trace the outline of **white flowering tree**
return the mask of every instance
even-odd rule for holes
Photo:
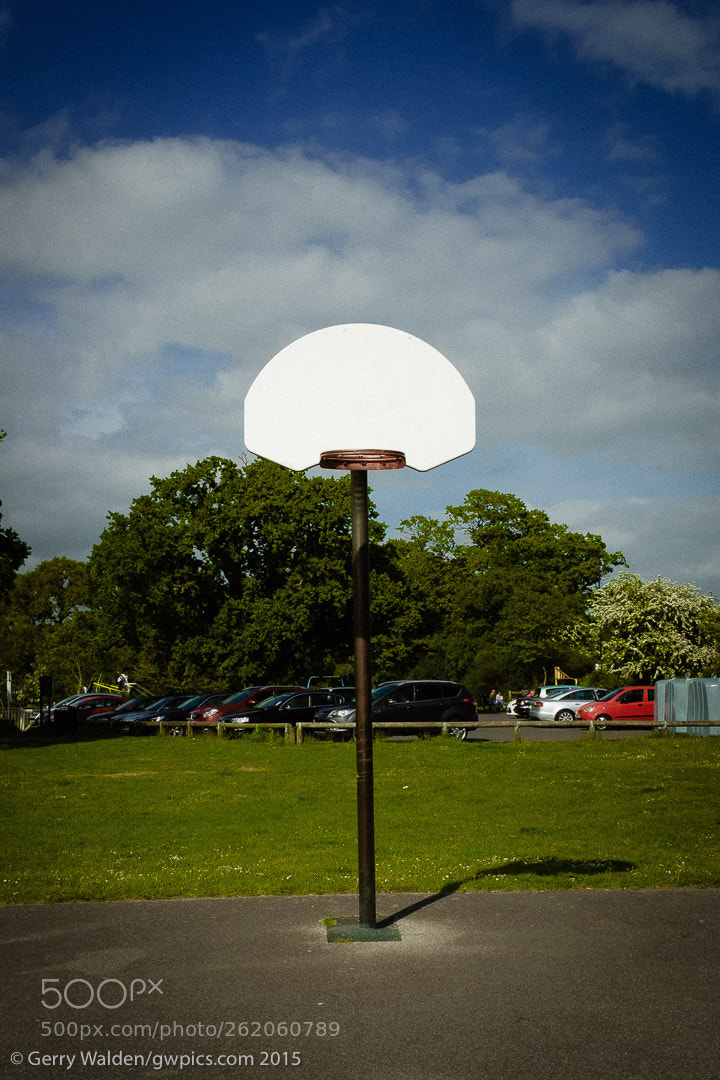
[[[634,574],[622,573],[592,594],[584,636],[587,644],[595,655],[602,671],[627,683],[652,682],[663,678],[694,677],[720,672],[720,607],[713,596],[704,594],[693,584],[685,584],[662,578],[646,581]]]

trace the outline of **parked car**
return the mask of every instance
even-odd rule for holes
[[[226,697],[220,702],[195,709],[189,715],[190,720],[216,724],[220,720],[224,720],[226,716],[239,714],[249,710],[268,698],[286,692],[301,692],[307,688],[297,685],[285,685],[269,686],[251,686]]]
[[[100,713],[111,712],[128,699],[126,695],[105,693],[103,694],[90,694],[82,695],[62,705],[56,705],[51,714],[51,722],[57,730],[75,730],[84,726],[89,718]]]
[[[339,705],[344,705],[353,704],[356,699],[356,691],[354,687],[338,686],[330,688],[333,696],[340,696],[340,702],[335,702],[317,709],[313,717],[313,721],[317,722],[336,722],[334,719],[330,721],[330,715],[336,711]],[[331,731],[326,730],[315,734],[321,734],[321,737],[328,735],[334,737]],[[347,729],[339,729],[340,738],[344,736]]]
[[[99,725],[104,724],[111,724],[114,720],[122,718],[131,713],[139,710],[158,699],[151,697],[143,697],[137,698],[133,697],[125,701],[112,711],[96,715],[91,718],[91,723]]]
[[[460,683],[438,680],[403,680],[383,684],[372,691],[372,721],[399,723],[397,728],[383,729],[387,732],[403,732],[402,725],[409,723],[442,722],[451,725],[453,721],[477,721],[477,704],[466,689]],[[356,711],[354,706],[346,705],[330,712],[328,719],[337,722],[356,722]],[[451,733],[462,740],[466,737],[466,727],[450,727]]]
[[[600,701],[582,706],[577,713],[578,719],[600,722],[615,721],[654,721],[655,686],[649,685],[639,686],[627,686],[610,692]]]
[[[120,730],[126,733],[130,732],[143,733],[142,724],[157,714],[166,706],[186,699],[188,695],[166,695],[162,697],[150,698],[141,703],[141,699],[135,699],[135,707],[127,710],[118,710],[109,717],[110,722],[120,721]]]
[[[226,696],[226,692],[219,692],[213,693],[208,692],[200,694],[189,694],[177,695],[154,701],[141,712],[130,718],[127,726],[139,734],[150,734],[153,729],[147,726],[148,722],[174,721],[181,723],[188,720],[191,712],[201,706],[208,705],[221,700]],[[171,729],[171,734],[181,734],[185,730],[181,727],[177,729]]]
[[[529,708],[528,720],[548,721],[555,720],[564,722],[574,720],[578,709],[583,705],[597,700],[605,696],[609,691],[605,688],[590,688],[576,687],[568,692],[557,694],[532,701]]]
[[[51,718],[56,708],[60,708],[85,696],[84,694],[73,694],[57,702],[48,709],[43,709],[42,714],[39,709],[33,711],[30,715],[30,721],[31,725],[42,723],[51,722]]]
[[[280,722],[292,724],[305,723],[313,721],[318,710],[324,707],[330,709],[339,707],[347,701],[347,697],[332,690],[325,689],[300,692],[288,692],[268,698],[253,708],[237,714],[229,714],[223,717],[223,722],[235,725],[252,725],[258,723],[269,723]]]
[[[527,691],[508,704],[507,712],[517,716],[526,717],[529,711],[530,705],[539,699],[545,699],[564,692],[571,689],[578,689],[572,685],[564,684],[551,684],[538,687],[533,690]]]
[[[158,715],[156,719],[178,720],[188,720],[192,712],[202,707],[209,707],[224,701],[227,696],[227,691],[216,691],[197,694],[184,698],[180,703],[173,705],[169,704],[164,707],[162,716]],[[155,719],[153,715],[150,719]]]

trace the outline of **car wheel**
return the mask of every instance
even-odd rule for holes
[[[463,727],[448,727],[448,734],[456,738],[461,740],[465,740],[467,736],[467,728]]]
[[[574,713],[568,709],[564,709],[557,714],[555,718],[558,721],[564,722],[573,721],[575,717]]]
[[[612,722],[612,718],[606,714],[602,714],[594,718],[594,723],[601,723]]]

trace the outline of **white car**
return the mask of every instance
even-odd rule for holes
[[[530,705],[528,716],[529,720],[550,721],[556,720],[564,722],[574,720],[578,709],[585,705],[602,698],[610,692],[605,688],[574,688],[568,692],[539,700]]]
[[[579,689],[568,684],[546,684],[523,694],[509,702],[506,711],[510,715],[522,717],[527,717],[530,704],[533,700],[549,698],[563,693],[572,689]]]

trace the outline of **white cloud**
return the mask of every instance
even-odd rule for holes
[[[253,376],[278,350],[302,334],[337,322],[383,322],[417,334],[444,352],[462,371],[478,398],[480,454],[514,433],[518,444],[531,443],[560,460],[593,454],[610,462],[630,459],[672,470],[712,468],[717,459],[717,376],[720,276],[717,271],[669,270],[651,273],[612,270],[642,238],[614,215],[578,201],[533,195],[502,171],[454,185],[429,172],[404,171],[349,157],[323,160],[293,148],[275,151],[198,138],[83,147],[61,161],[46,152],[28,162],[5,165],[0,174],[0,232],[4,239],[1,273],[10,287],[0,343],[5,371],[1,424],[10,435],[3,445],[5,519],[35,546],[36,557],[86,550],[99,535],[107,509],[121,508],[147,487],[147,478],[211,453],[242,455],[242,400]],[[449,491],[446,502],[462,501],[465,491]]]
[[[353,28],[367,19],[369,12],[361,7],[339,3],[319,8],[314,16],[294,35],[275,29],[258,33],[256,38],[266,49],[272,58],[279,58],[283,63],[284,78],[289,78],[295,68],[308,54],[312,55],[319,45],[330,51],[324,57],[324,66],[331,62],[336,66],[343,63],[343,47]]]
[[[125,512],[132,499],[149,490],[150,474],[165,475],[188,463],[181,451],[173,455],[171,451],[144,456],[134,445],[116,446],[109,452],[95,439],[66,435],[60,440],[41,440],[33,430],[26,434],[13,424],[6,440],[8,454],[3,456],[4,487],[11,495],[2,499],[3,526],[11,523],[22,537],[30,542],[33,552],[25,570],[43,559],[59,555],[80,559],[84,559],[105,526],[108,512]]]
[[[658,164],[658,152],[646,142],[638,142],[628,137],[622,124],[616,124],[611,127],[606,134],[609,147],[608,158],[612,161],[626,162],[630,164],[651,165]]]
[[[393,109],[370,116],[368,121],[371,128],[376,129],[383,138],[389,141],[393,140],[409,131],[410,125],[406,118],[396,110]]]
[[[512,0],[511,10],[516,21],[524,26],[568,35],[573,41],[579,56],[589,60],[611,62],[635,79],[666,90],[691,95],[704,91],[720,94],[720,20],[717,16],[700,18],[685,14],[678,5],[665,0],[594,0],[590,3],[577,0]]]
[[[537,358],[533,379],[537,412],[529,416],[525,432],[537,443],[561,455],[570,438],[577,449],[604,454],[609,460],[642,462],[668,468],[718,468],[720,448],[715,433],[720,415],[720,384],[718,380],[718,346],[720,342],[720,272],[712,269],[698,270],[667,270],[644,274],[626,271],[611,273],[603,286],[579,294],[557,308],[525,349]],[[516,367],[526,362],[515,358]]]
[[[488,138],[500,162],[510,167],[515,167],[537,162],[550,156],[556,156],[561,152],[549,142],[551,127],[547,121],[520,115],[495,128],[478,128],[477,134]]]
[[[528,301],[571,273],[597,269],[637,240],[632,231],[611,217],[572,200],[544,201],[527,193],[505,174],[492,174],[461,185],[450,185],[429,174],[415,180],[411,191],[400,176],[357,161],[331,164],[309,159],[298,152],[270,153],[232,144],[180,139],[82,149],[68,161],[41,155],[28,165],[6,168],[0,193],[0,223],[7,267],[26,282],[29,297],[54,313],[52,360],[67,392],[100,394],[144,367],[167,342],[228,353],[234,365],[255,357],[252,344],[317,325],[378,314],[417,325],[433,296],[431,324],[437,325],[435,310],[444,311],[443,323],[458,324],[480,315],[494,319],[502,307]],[[50,354],[45,338],[36,342],[41,364]]]

